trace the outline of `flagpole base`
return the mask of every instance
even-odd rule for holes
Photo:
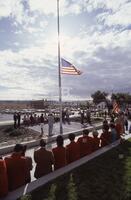
[[[60,129],[60,134],[63,134],[63,128],[61,124]]]

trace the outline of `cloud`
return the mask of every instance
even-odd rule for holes
[[[41,48],[40,47],[38,52],[38,48],[31,48],[29,49],[25,49],[18,52],[14,52],[10,50],[6,51],[1,51],[0,54],[0,70],[1,68],[0,80],[1,86],[7,87],[8,89],[8,93],[10,93],[9,98],[14,99],[21,97],[22,99],[24,98],[28,99],[29,97],[34,96],[34,98],[38,98],[39,97],[34,95],[37,93],[43,93],[43,96],[48,94],[48,90],[49,91],[53,90],[54,87],[55,91],[57,86],[56,81],[56,76],[57,72],[55,73],[54,74],[54,70],[50,69],[50,63],[52,67],[55,64],[50,61],[48,63],[48,57],[45,57],[48,55],[44,55]],[[2,92],[0,96],[0,97],[4,96],[4,92]],[[19,89],[15,88],[19,87]],[[51,78],[54,77],[53,79]]]
[[[83,71],[83,75],[79,78],[75,77],[69,78],[71,77],[63,77],[63,85],[66,85],[73,92],[71,93],[74,98],[82,97],[86,97],[94,91],[98,89],[108,91],[110,92],[115,89],[115,91],[124,91],[124,87],[126,89],[125,91],[131,92],[130,86],[131,82],[130,80],[131,66],[131,60],[130,56],[131,52],[130,44],[131,40],[131,32],[128,30],[122,32],[118,32],[112,31],[103,33],[97,32],[91,35],[86,35],[89,33],[86,33],[80,37],[76,37],[72,38],[72,40],[68,38],[68,42],[64,40],[65,42],[64,46],[65,50],[65,54],[68,59],[70,55],[70,61]]]
[[[119,25],[123,27],[124,26],[129,26],[127,25],[131,24],[131,2],[126,2],[125,5],[123,0],[120,5],[118,1],[118,5],[116,4],[114,4],[114,7],[110,7],[111,11],[108,10],[101,14],[97,17],[99,22],[104,21],[104,25],[105,24],[109,26],[117,26]]]
[[[92,0],[86,1],[87,0],[83,1],[86,2],[87,8],[88,9],[91,11],[94,10],[101,8],[106,9],[113,10],[111,11],[115,12],[126,3],[129,1],[127,0],[116,0],[118,1],[110,0],[103,0],[105,1],[101,0],[97,1],[98,0]]]
[[[0,1],[0,6],[1,10],[0,14],[0,18],[5,17],[6,17],[10,16],[12,11],[14,2],[13,0],[12,2],[13,2],[12,4],[11,2],[10,0],[3,0],[5,1]]]
[[[17,34],[26,31],[32,34],[33,33],[42,31],[43,30],[41,29],[46,27],[48,23],[43,16],[39,15],[35,12],[31,12],[31,11],[29,8],[28,1],[20,0],[3,0],[5,1],[0,1],[0,17],[1,21],[3,18],[9,18],[12,25],[16,27],[17,28],[16,32]]]
[[[24,9],[24,7],[21,0],[3,0],[5,1],[0,1],[0,6],[1,10],[0,14],[0,18],[6,17],[10,17],[15,18],[17,22],[22,23],[23,20],[25,20]]]
[[[123,0],[114,1],[112,0],[98,0],[88,0],[90,1],[82,0],[77,1],[73,0],[60,0],[60,9],[62,24],[61,31],[61,56],[73,64],[84,73],[80,76],[62,76],[62,85],[64,89],[64,98],[71,99],[86,98],[94,91],[98,89],[111,91],[114,88],[119,91],[124,89],[130,90],[131,80],[130,82],[131,64],[130,56],[131,52],[130,42],[131,44],[130,17],[130,2]],[[54,98],[58,98],[58,80],[57,47],[56,7],[56,1],[48,0],[39,1],[33,0],[28,0],[24,1],[20,0],[6,0],[0,3],[0,7],[2,10],[0,13],[1,25],[2,23],[2,19],[6,17],[11,25],[8,32],[3,25],[5,37],[2,47],[0,53],[0,68],[1,72],[0,77],[0,98],[21,99],[42,98],[47,97]],[[77,23],[76,30],[73,26]],[[64,27],[68,32],[64,31]],[[68,95],[65,94],[67,91]]]
[[[38,1],[34,0],[29,0],[29,3],[30,11],[34,12],[38,11],[36,12],[42,13],[46,15],[52,15],[56,16],[57,14],[57,0],[51,1],[53,0],[43,0],[45,1],[37,0]],[[82,11],[84,1],[80,0],[78,1],[80,2],[77,2],[73,0],[72,1],[68,0],[60,0],[59,3],[59,5],[60,15],[65,16],[63,15],[73,14],[77,15],[81,13]]]
[[[63,87],[69,89],[70,95],[63,97],[66,98],[81,98],[81,96],[86,98],[92,92],[98,89],[107,90],[111,91],[114,87],[118,90],[123,87],[129,88],[130,83],[130,76],[131,64],[130,56],[131,52],[130,43],[131,34],[129,30],[124,31],[116,33],[117,32],[109,32],[105,33],[95,32],[91,35],[87,33],[81,34],[76,36],[72,38],[71,36],[65,36],[61,41],[61,52],[64,57],[75,65],[81,70],[83,71],[83,75],[78,77],[72,76],[63,76],[62,79]],[[58,95],[58,84],[57,53],[57,42],[55,37],[51,37],[49,41],[48,36],[42,43],[40,38],[38,40],[38,44],[33,46],[33,45],[15,52],[11,50],[0,51],[0,65],[1,73],[0,77],[1,81],[1,86],[9,87],[10,94],[10,98],[20,97],[20,91],[24,98],[32,96],[35,98],[41,97],[41,95],[52,98]],[[19,93],[17,88],[15,87],[19,87]]]

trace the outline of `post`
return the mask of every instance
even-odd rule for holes
[[[62,93],[61,78],[61,68],[60,53],[60,30],[59,15],[59,0],[57,0],[57,23],[58,37],[58,73],[59,87],[59,101],[60,115],[60,134],[64,133],[63,132],[62,121]]]

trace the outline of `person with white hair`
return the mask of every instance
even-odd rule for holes
[[[40,137],[43,137],[44,133],[44,124],[45,120],[43,114],[41,114],[40,119],[41,132]]]
[[[48,135],[50,136],[54,135],[52,133],[53,129],[54,119],[54,117],[52,113],[51,112],[48,116]]]

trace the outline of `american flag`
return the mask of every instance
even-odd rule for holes
[[[113,112],[115,113],[119,113],[120,112],[120,108],[117,102],[115,100],[113,103]]]
[[[81,75],[82,73],[82,72],[75,68],[76,67],[69,62],[62,58],[61,59],[61,65],[62,63],[61,72],[62,74],[75,75]]]

